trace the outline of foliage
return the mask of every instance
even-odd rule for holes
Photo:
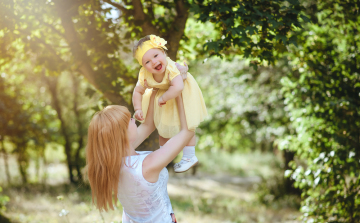
[[[50,136],[54,133],[52,128],[48,125],[53,121],[53,117],[54,117],[49,109],[37,100],[35,95],[39,96],[40,89],[31,87],[29,85],[25,88],[23,84],[30,80],[21,75],[8,75],[6,71],[11,71],[17,65],[9,67],[4,65],[0,72],[4,72],[0,78],[0,130],[1,140],[7,140],[14,145],[14,150],[9,152],[16,154],[20,172],[21,174],[23,183],[27,183],[27,175],[26,171],[29,164],[30,151],[32,151],[36,154],[42,155],[45,144],[51,140]],[[5,152],[5,148],[2,148]]]
[[[220,30],[220,34],[216,39],[207,41],[204,46],[211,55],[216,55],[221,56],[224,54],[240,54],[247,58],[254,58],[252,65],[256,68],[258,64],[267,61],[271,64],[275,64],[276,56],[280,53],[286,51],[285,45],[296,44],[296,35],[291,35],[291,31],[295,30],[302,27],[300,21],[308,19],[301,14],[302,8],[298,0],[288,0],[290,1],[280,0],[271,1],[265,0],[228,1],[216,0],[195,0],[192,10],[201,22],[209,21],[215,24],[215,29]]]
[[[286,99],[286,107],[289,112],[293,126],[296,130],[296,135],[291,135],[279,142],[280,146],[297,152],[298,162],[292,162],[293,170],[288,170],[286,175],[291,177],[296,181],[295,185],[303,190],[303,198],[301,210],[303,214],[303,222],[357,222],[360,218],[360,196],[359,192],[360,182],[359,172],[360,166],[360,75],[359,71],[360,67],[360,35],[358,25],[360,21],[359,6],[359,1],[334,1],[314,2],[309,7],[309,11],[312,15],[312,24],[308,24],[303,32],[299,33],[299,50],[293,50],[289,56],[294,67],[294,71],[282,80],[283,88]]]
[[[36,73],[43,73],[45,68],[47,73],[54,76],[58,75],[65,70],[82,74],[93,86],[111,100],[118,103],[126,104],[130,102],[130,98],[125,95],[130,94],[131,90],[128,86],[133,85],[135,80],[134,76],[127,71],[127,67],[123,64],[118,50],[122,46],[121,37],[117,33],[118,25],[106,16],[110,9],[103,9],[101,4],[97,1],[88,1],[83,3],[72,1],[18,1],[10,3],[4,2],[1,10],[0,29],[3,37],[2,42],[3,46],[9,50],[1,51],[2,57],[8,60],[2,59],[3,63],[10,62],[15,56],[17,52],[22,52],[21,57],[25,60],[32,60],[36,66],[33,71]],[[126,96],[119,95],[120,92]]]
[[[288,208],[290,207],[298,209],[300,208],[301,197],[297,194],[291,193],[285,193],[289,190],[283,175],[283,170],[282,172],[278,172],[267,178],[263,178],[263,181],[259,185],[257,189],[257,194],[259,201],[268,206],[277,209]]]
[[[5,206],[8,201],[9,203],[9,197],[4,195],[0,195],[0,210],[5,210]],[[0,193],[2,192],[2,188],[0,185]]]
[[[283,97],[280,91],[281,87],[280,80],[288,71],[287,61],[280,62],[278,66],[265,67],[261,67],[256,71],[248,66],[248,62],[236,57],[231,61],[220,60],[219,58],[211,58],[203,64],[200,62],[190,66],[191,73],[195,75],[200,86],[208,107],[209,117],[207,121],[202,123],[199,141],[200,148],[213,149],[223,149],[230,152],[242,150],[242,151],[255,150],[260,147],[261,151],[271,150],[273,141],[288,131],[287,125],[289,121],[283,108]]]
[[[193,17],[189,17],[187,21],[186,26],[184,32],[184,37],[180,40],[180,44],[178,54],[179,61],[199,61],[208,57],[207,53],[204,49],[202,45],[206,40],[216,38],[218,32],[215,28],[213,23],[209,22],[202,23]]]

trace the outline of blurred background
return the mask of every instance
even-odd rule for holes
[[[360,68],[359,1],[321,0],[245,0],[239,1],[201,0],[0,0],[0,222],[121,222],[122,207],[119,202],[112,212],[98,212],[91,202],[91,191],[85,175],[85,153],[88,124],[93,114],[108,104],[126,105],[133,112],[131,97],[140,67],[131,55],[134,41],[150,34],[158,35],[167,40],[168,56],[182,65],[185,60],[189,65],[189,72],[196,78],[207,104],[209,115],[197,131],[197,155],[201,164],[185,173],[176,175],[169,167],[170,175],[168,190],[178,222],[360,222]],[[158,148],[157,133],[153,133],[138,150],[154,150]]]

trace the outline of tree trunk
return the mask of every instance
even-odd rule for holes
[[[186,4],[184,0],[174,0],[176,5],[176,10],[177,14],[174,21],[172,28],[166,33],[165,37],[168,43],[168,50],[167,52],[170,58],[175,61],[177,58],[177,53],[180,45],[180,41],[183,35],[184,35],[184,31],[188,17],[189,13],[189,9]]]
[[[5,171],[7,179],[7,182],[9,186],[11,183],[11,178],[9,170],[8,161],[8,155],[5,149],[4,143],[2,139],[1,142],[2,150],[1,150],[3,154],[4,163],[5,167]]]
[[[25,153],[26,152],[25,150],[26,144],[22,143],[17,145],[18,156],[17,158],[18,166],[22,181],[22,184],[26,185],[28,181],[27,179],[27,175],[28,161],[27,157]]]
[[[77,173],[78,181],[79,182],[83,182],[83,178],[82,176],[81,169],[80,152],[84,145],[84,137],[83,124],[81,120],[81,117],[80,112],[78,107],[79,87],[79,81],[73,73],[71,73],[71,75],[73,82],[73,91],[74,95],[73,106],[73,112],[74,110],[77,126],[78,142],[78,146],[76,150],[75,157],[75,165]]]
[[[71,183],[75,183],[74,177],[72,171],[73,166],[72,164],[71,147],[71,143],[69,134],[67,131],[65,122],[60,105],[60,100],[59,102],[57,91],[57,87],[58,77],[46,77],[44,76],[45,81],[48,85],[49,90],[52,98],[52,105],[55,110],[56,110],[59,121],[60,119],[61,127],[61,132],[64,138],[65,142],[64,147],[67,160],[67,163],[69,175],[69,179]]]
[[[42,178],[42,184],[45,185],[47,180],[47,166],[48,166],[45,154],[46,147],[45,147],[41,154],[41,156],[43,160],[43,166],[44,168]]]
[[[43,156],[45,148],[45,144],[44,146],[39,145],[37,151],[36,165],[36,169],[37,181],[40,182],[41,180],[41,171],[40,173],[41,165],[41,160]]]
[[[182,36],[183,36],[186,23],[189,13],[189,9],[186,4],[184,0],[174,0],[176,8],[175,6],[177,15],[175,16],[173,24],[171,29],[167,30],[167,33],[162,33],[152,25],[151,20],[151,16],[144,13],[142,4],[140,0],[135,0],[137,1],[132,1],[133,6],[135,11],[136,12],[134,16],[140,25],[141,24],[142,31],[143,36],[152,34],[159,35],[164,38],[167,42],[167,54],[171,59],[175,61],[177,57],[177,54]]]
[[[75,165],[77,173],[78,181],[79,183],[83,182],[83,178],[81,170],[81,167],[80,152],[83,147],[83,138],[81,137],[78,142],[78,147],[76,151],[75,158]]]
[[[185,1],[181,0],[175,0],[177,14],[174,20],[172,28],[165,33],[161,35],[160,30],[156,29],[153,25],[148,25],[151,24],[151,16],[144,12],[142,4],[140,0],[135,0],[137,1],[132,1],[133,6],[136,13],[134,16],[135,18],[141,25],[143,32],[142,31],[143,36],[152,34],[159,35],[164,38],[167,42],[167,54],[172,60],[176,61],[177,56],[177,52],[179,48],[179,44],[182,37],[183,36],[186,23],[189,14],[189,10],[185,3]],[[159,134],[155,130],[142,144],[138,149],[140,151],[154,151],[159,148]],[[168,166],[168,168],[173,166],[173,160]]]
[[[293,179],[286,177],[285,180],[284,184],[285,188],[285,193],[290,194],[301,194],[301,190],[297,188],[296,189],[293,185],[295,181]],[[293,160],[294,160],[295,152],[287,150],[283,150],[284,162],[285,164],[284,171],[288,169],[291,169],[290,165],[289,167],[289,162]]]

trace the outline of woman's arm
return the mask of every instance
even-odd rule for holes
[[[137,135],[138,135],[137,139],[133,142],[132,146],[135,148],[137,148],[151,133],[155,130],[154,119],[154,99],[157,91],[153,90],[152,94],[150,98],[149,106],[145,121],[137,128]]]
[[[181,128],[180,132],[169,140],[163,147],[157,150],[150,154],[144,159],[143,164],[143,175],[145,179],[149,182],[156,182],[158,179],[160,171],[170,163],[182,150],[186,146],[189,141],[195,134],[193,131],[188,130],[186,120],[182,97],[181,95],[176,98],[180,118]]]

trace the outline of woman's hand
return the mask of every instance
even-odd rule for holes
[[[187,78],[188,66],[184,61],[184,66],[180,65],[181,64],[175,63],[175,64],[177,68],[180,72],[180,76],[181,75],[183,80],[186,80]]]
[[[145,78],[144,83],[144,85],[146,89],[150,88],[148,84],[147,85],[147,80]]]

